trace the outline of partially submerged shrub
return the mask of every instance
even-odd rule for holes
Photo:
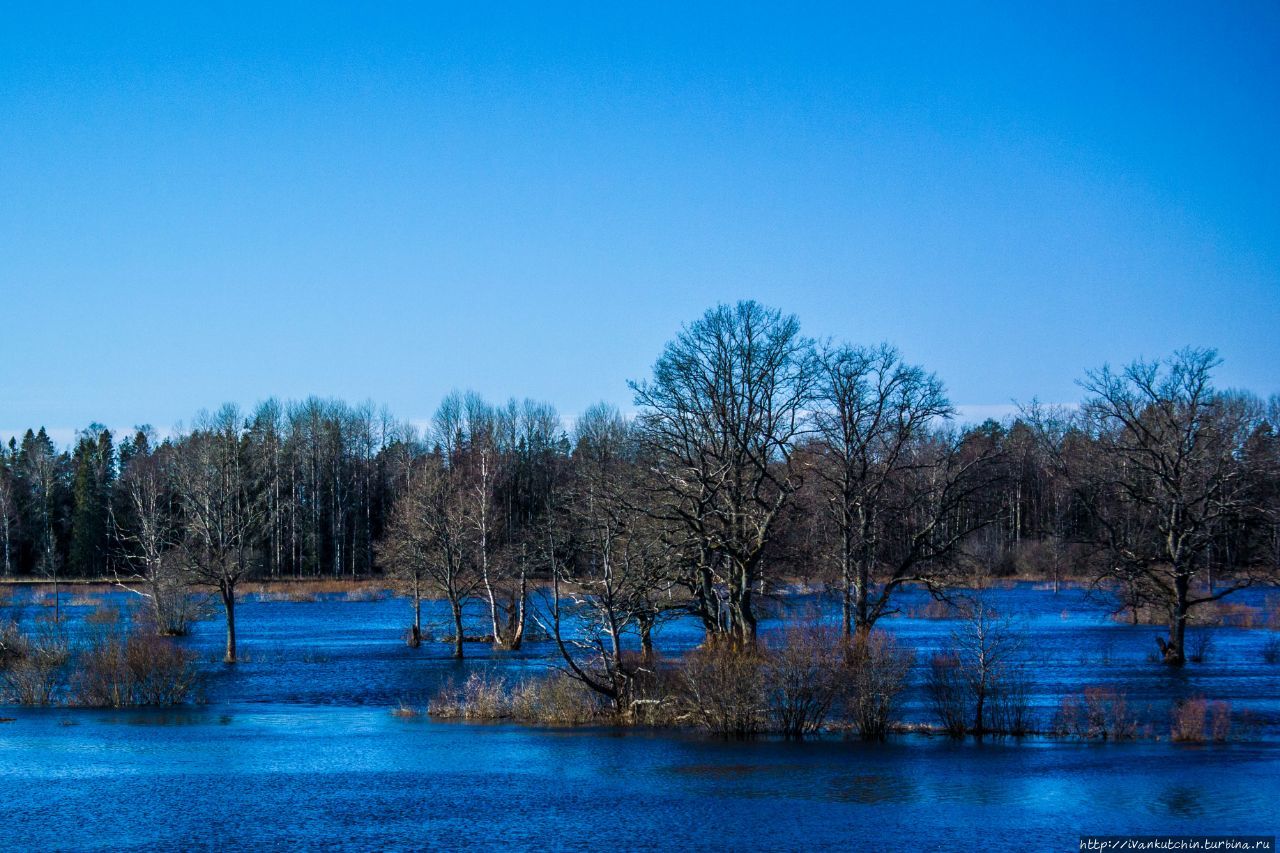
[[[835,629],[817,624],[795,625],[782,634],[781,641],[764,653],[762,674],[771,728],[787,737],[802,737],[821,728],[842,685],[846,656],[841,638]]]
[[[1203,625],[1243,628],[1252,628],[1264,626],[1267,617],[1262,609],[1239,602],[1221,600],[1200,605],[1193,613],[1196,622]]]
[[[429,712],[434,716],[467,719],[500,719],[510,716],[510,703],[508,686],[505,678],[485,672],[473,672],[458,690],[453,690],[451,683],[445,685],[429,705]]]
[[[97,707],[162,706],[179,704],[188,700],[196,689],[199,677],[195,662],[196,655],[144,626],[113,626],[94,633],[78,657],[76,670],[72,680],[72,700],[75,704]]]
[[[682,696],[691,717],[702,727],[722,737],[743,739],[755,736],[766,727],[764,657],[756,648],[723,640],[710,642],[686,655],[683,668]]]
[[[559,670],[545,677],[527,679],[516,686],[511,695],[511,716],[516,720],[557,725],[580,725],[599,718],[604,712],[600,697],[580,682]]]
[[[1015,629],[1012,619],[997,613],[978,598],[961,607],[964,619],[951,634],[951,648],[933,658],[926,679],[926,691],[935,714],[945,731],[954,738],[960,738],[970,731],[979,737],[988,734],[1022,736],[1032,730],[1030,697],[1025,677],[1025,661],[1022,651],[1023,633]]]
[[[504,677],[487,672],[473,672],[460,687],[450,680],[442,685],[430,702],[427,711],[431,716],[441,719],[492,720],[510,719],[519,721],[563,725],[581,724],[597,718],[602,714],[602,707],[597,697],[579,682],[560,672],[544,677],[527,679],[513,684]]]
[[[1201,696],[1177,702],[1172,711],[1171,739],[1178,742],[1200,743],[1209,740],[1221,743],[1230,737],[1231,727],[1230,706],[1228,702],[1218,701],[1208,702]]]
[[[943,620],[955,618],[958,612],[954,604],[945,600],[935,599],[930,599],[926,604],[908,609],[908,616],[914,619],[937,620]]]
[[[1086,687],[1081,696],[1065,697],[1054,727],[1059,734],[1091,739],[1114,740],[1126,740],[1135,738],[1138,733],[1138,721],[1129,709],[1126,695],[1108,687]]]
[[[1187,643],[1187,656],[1190,661],[1196,663],[1202,663],[1208,659],[1211,653],[1213,645],[1213,634],[1206,630],[1200,630],[1190,634]]]
[[[52,704],[57,700],[63,680],[64,669],[70,656],[69,644],[64,624],[51,615],[38,616],[33,630],[25,633],[15,621],[7,622],[0,630],[0,679],[3,685],[5,700],[24,705],[42,706]]]
[[[1022,669],[1016,669],[1003,673],[991,697],[991,731],[997,734],[1021,737],[1035,732],[1036,722],[1032,707],[1030,687]]]
[[[892,724],[901,694],[905,688],[915,656],[910,650],[900,649],[892,637],[877,630],[869,634],[857,637],[846,649],[845,670],[847,679],[846,686],[845,711],[855,731],[865,740],[884,740]]]
[[[1280,663],[1280,637],[1273,636],[1267,639],[1262,650],[1262,656],[1265,663],[1272,664]]]
[[[968,722],[970,718],[968,685],[960,659],[954,652],[935,655],[932,659],[926,678],[926,691],[933,711],[945,732],[950,736],[957,739],[963,738],[968,729]]]

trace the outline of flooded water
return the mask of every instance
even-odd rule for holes
[[[220,621],[202,622],[185,642],[200,651],[209,675],[204,704],[166,712],[4,708],[0,728],[0,844],[9,849],[300,847],[365,849],[374,848],[771,849],[1076,850],[1080,834],[1150,833],[1275,834],[1280,790],[1280,666],[1263,660],[1270,630],[1214,629],[1207,661],[1177,673],[1149,663],[1157,628],[1118,624],[1077,589],[1054,594],[1023,586],[988,593],[996,609],[1017,614],[1035,670],[1034,698],[1041,715],[1083,685],[1114,685],[1166,732],[1171,701],[1190,694],[1229,701],[1247,739],[1227,745],[1195,746],[1149,741],[1109,744],[1041,740],[954,744],[939,738],[900,736],[883,745],[845,741],[725,743],[693,734],[450,723],[392,716],[393,705],[423,704],[443,680],[486,666],[517,674],[543,671],[552,660],[549,644],[534,642],[515,655],[469,645],[474,658],[458,665],[439,642],[411,650],[400,641],[410,608],[402,601],[244,602],[237,612],[245,661],[231,668],[215,663],[222,640]],[[955,622],[903,617],[884,624],[923,659],[945,644]],[[696,625],[675,622],[661,629],[658,648],[673,657],[699,640]],[[903,708],[906,719],[929,719],[917,687]],[[797,596],[787,606],[814,609],[817,601]],[[91,608],[71,605],[74,620]]]

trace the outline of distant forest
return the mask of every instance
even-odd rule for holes
[[[651,377],[631,383],[636,416],[599,404],[568,426],[545,401],[492,403],[471,392],[446,397],[429,428],[420,431],[374,407],[314,398],[288,404],[270,399],[248,412],[231,405],[200,415],[183,434],[161,437],[145,426],[123,437],[91,424],[70,449],[58,448],[41,427],[0,449],[0,573],[10,578],[157,578],[170,571],[231,593],[240,579],[389,576],[446,597],[482,601],[492,614],[495,636],[518,629],[530,581],[563,580],[628,598],[627,618],[651,622],[672,606],[701,617],[709,632],[754,637],[753,598],[794,580],[821,583],[842,601],[846,629],[863,631],[894,610],[894,590],[909,583],[938,592],[981,577],[1084,578],[1109,585],[1133,609],[1150,606],[1168,614],[1175,657],[1181,654],[1179,625],[1193,606],[1276,574],[1280,554],[1280,401],[1213,387],[1214,351],[1188,348],[1160,360],[1082,372],[1080,406],[1056,409],[1030,404],[1014,419],[959,428],[941,378],[884,344],[865,346],[806,339],[794,317],[750,302],[719,306],[681,329],[656,360]]]

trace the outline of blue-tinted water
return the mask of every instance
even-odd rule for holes
[[[244,602],[238,611],[245,662],[231,668],[214,663],[222,640],[220,621],[203,622],[186,642],[200,650],[210,674],[205,704],[175,711],[108,711],[4,708],[0,742],[0,844],[12,849],[299,847],[342,848],[673,848],[982,850],[1007,843],[1020,850],[1075,850],[1080,833],[1275,833],[1280,789],[1280,742],[1277,723],[1280,666],[1265,663],[1260,650],[1272,632],[1217,628],[1208,662],[1174,674],[1147,661],[1157,628],[1117,624],[1074,589],[1058,595],[1025,587],[991,591],[995,607],[1020,614],[1036,669],[1036,702],[1046,714],[1062,695],[1089,683],[1119,686],[1165,728],[1171,699],[1194,694],[1231,701],[1234,712],[1255,716],[1249,742],[1201,747],[1158,742],[1087,744],[1039,740],[978,744],[904,735],[880,746],[845,741],[725,743],[690,734],[442,723],[390,714],[398,702],[423,703],[441,680],[480,665],[533,673],[550,662],[549,645],[534,642],[515,655],[469,645],[474,660],[458,666],[441,643],[414,650],[399,642],[409,611],[405,601]],[[944,643],[954,622],[901,618],[884,625],[924,657]],[[695,625],[665,625],[658,646],[671,656],[699,641]],[[916,692],[903,712],[909,720],[929,718]]]

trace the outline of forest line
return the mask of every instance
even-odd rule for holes
[[[417,602],[424,596],[445,598],[456,613],[455,654],[462,655],[461,608],[478,602],[497,645],[518,649],[529,628],[530,584],[548,583],[554,596],[546,620],[575,676],[606,696],[624,695],[638,665],[623,652],[629,634],[649,651],[654,626],[678,614],[698,617],[708,635],[747,645],[755,641],[756,599],[792,576],[820,582],[840,604],[844,634],[864,636],[896,609],[896,592],[911,584],[944,598],[976,577],[1049,576],[1103,583],[1131,612],[1164,622],[1163,659],[1184,664],[1187,624],[1199,609],[1251,584],[1276,580],[1280,554],[1280,401],[1213,387],[1216,352],[1187,348],[1160,360],[1085,372],[1079,409],[1052,410],[1032,404],[1011,421],[960,428],[941,378],[884,344],[865,346],[807,339],[794,316],[750,302],[715,307],[677,332],[644,380],[631,383],[638,414],[630,419],[604,403],[591,408],[568,429],[550,404],[529,400],[494,406],[475,393],[451,393],[426,430],[416,430],[371,407],[317,399],[203,413],[190,430],[161,440],[145,428],[121,439],[95,424],[64,452],[40,428],[0,452],[0,569],[6,577],[117,577],[134,579],[166,633],[183,633],[193,583],[218,590],[227,622],[226,660],[235,661],[235,604],[242,582],[260,579],[386,576],[414,603],[413,643],[422,637]],[[574,636],[560,633],[561,616],[573,613]]]

